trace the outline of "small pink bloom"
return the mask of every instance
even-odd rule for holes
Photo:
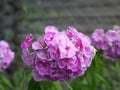
[[[44,48],[43,47],[44,41],[44,37],[40,36],[37,41],[32,43],[32,49],[37,50]]]
[[[50,71],[50,64],[48,62],[44,62],[40,61],[36,63],[35,67],[38,72],[41,76],[45,75],[49,75]]]
[[[27,48],[31,46],[32,44],[33,37],[32,34],[28,34],[30,35],[27,35],[25,39],[21,44],[21,48]]]
[[[95,41],[99,41],[103,40],[105,35],[104,34],[104,30],[102,29],[95,29],[95,30],[92,34],[92,39]]]
[[[77,49],[73,43],[71,42],[70,41],[66,35],[65,37],[61,35],[61,37],[65,38],[61,40],[61,43],[60,41],[58,48],[59,46],[60,54],[60,58],[70,58],[74,56],[77,50]]]
[[[22,60],[23,60],[25,64],[29,65],[33,64],[33,62],[35,61],[34,58],[35,60],[34,53],[29,53],[31,52],[27,49],[23,49],[23,51]]]
[[[52,41],[56,33],[57,34],[58,33],[58,29],[56,27],[52,26],[48,26],[46,27],[45,28],[45,41],[47,45],[51,45],[51,41]]]
[[[48,59],[48,55],[46,50],[41,50],[36,52],[37,57],[41,60],[47,60]]]
[[[2,47],[9,48],[9,45],[6,41],[2,40],[0,42],[0,46]]]
[[[119,36],[118,32],[111,30],[110,30],[106,32],[106,39],[108,42],[112,42],[118,39],[119,37]]]
[[[76,37],[77,37],[78,32],[74,27],[70,26],[67,28],[67,34],[69,38]]]

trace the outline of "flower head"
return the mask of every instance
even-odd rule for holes
[[[120,26],[114,26],[113,30],[108,30],[105,34],[104,31],[105,30],[97,29],[92,33],[92,39],[91,37],[92,42],[97,49],[100,49],[104,51],[104,56],[108,59],[112,60],[116,60],[116,59],[120,58]]]
[[[9,64],[10,65],[14,58],[14,52],[12,51],[11,50],[9,45],[6,41],[2,40],[0,42],[0,71],[2,71],[7,68],[8,68]]]
[[[26,38],[22,43],[22,49],[23,53],[22,58],[25,64],[30,65],[31,65],[33,69],[32,74],[33,78],[37,81],[48,80],[53,80],[51,81],[58,80],[63,80],[72,79],[78,76],[79,76],[83,75],[87,68],[88,67],[89,67],[95,54],[95,50],[91,43],[90,39],[85,35],[84,34],[77,31],[74,27],[70,27],[65,31],[59,32],[57,28],[54,26],[47,26],[45,29],[45,33],[43,36],[39,36],[39,38],[34,42],[33,43],[31,38],[27,44],[23,44],[26,43]],[[29,36],[25,37],[28,38],[28,37]]]

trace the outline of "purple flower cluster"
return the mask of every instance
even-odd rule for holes
[[[33,77],[36,81],[49,80],[53,80],[51,81],[58,80],[63,80],[72,79],[78,76],[79,76],[83,75],[87,68],[88,67],[90,66],[92,60],[95,55],[96,50],[94,48],[91,44],[91,40],[85,35],[77,31],[75,28],[71,27],[67,28],[67,30],[65,31],[59,32],[57,28],[54,26],[49,26],[45,27],[45,33],[43,36],[39,36],[39,37],[36,42],[32,42],[33,38],[32,34],[27,35],[25,39],[22,43],[21,46],[23,54],[22,55],[22,59],[26,65],[31,65],[33,69],[32,71],[32,75]]]
[[[92,34],[92,42],[97,49],[100,49],[104,51],[104,56],[108,59],[112,60],[116,60],[116,59],[120,58],[120,26],[114,26],[113,30],[109,30],[105,33],[103,29],[99,29],[101,28],[95,30]]]
[[[8,43],[6,41],[2,40],[0,42],[0,71],[2,71],[8,67],[14,58],[14,52],[12,52],[10,48]]]

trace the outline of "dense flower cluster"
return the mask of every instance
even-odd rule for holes
[[[2,71],[8,67],[13,59],[14,59],[14,52],[12,52],[10,48],[8,43],[6,41],[2,40],[0,42],[0,71]]]
[[[104,51],[104,56],[108,59],[112,60],[116,60],[116,59],[120,58],[120,26],[114,26],[113,30],[109,30],[105,33],[103,29],[96,29],[92,34],[92,41],[96,48],[100,49]]]
[[[96,50],[94,48],[91,44],[91,40],[85,35],[77,31],[75,28],[71,27],[67,28],[67,30],[65,31],[59,32],[57,28],[53,26],[48,26],[46,27],[45,28],[45,35],[41,36],[40,35],[36,42],[32,42],[33,38],[32,34],[27,35],[25,39],[22,43],[21,46],[23,53],[22,58],[25,64],[30,65],[33,67],[32,75],[36,81],[49,80],[53,80],[51,81],[58,80],[63,80],[72,79],[78,76],[79,76],[83,75],[87,68],[88,67],[90,66],[92,60],[95,55]]]

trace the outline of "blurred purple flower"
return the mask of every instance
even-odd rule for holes
[[[114,26],[113,30],[118,31],[120,31],[120,26]]]
[[[120,26],[116,26],[112,29],[114,30],[108,30],[105,34],[104,31],[105,30],[97,29],[92,33],[91,39],[94,46],[98,49],[99,49],[103,50],[104,54],[104,56],[108,59],[112,60],[116,60],[116,59],[120,58]]]
[[[104,30],[102,29],[96,29],[92,34],[92,40],[96,42],[98,41],[98,42],[103,40],[105,35],[104,32]]]
[[[14,52],[12,51],[11,50],[8,43],[6,41],[2,40],[0,42],[0,71],[2,71],[7,68],[8,68],[9,64],[10,65],[14,58]]]
[[[106,38],[107,42],[115,42],[119,37],[119,36],[118,32],[112,30],[108,30],[106,33]]]

